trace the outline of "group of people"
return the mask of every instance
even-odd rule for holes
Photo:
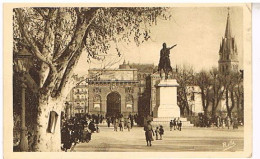
[[[153,138],[154,134],[156,136],[156,140],[162,140],[162,136],[164,135],[164,129],[162,125],[161,125],[157,127],[156,128],[154,132],[153,130],[153,126],[152,128],[151,122],[152,121],[148,120],[146,125],[144,127],[145,135],[147,146],[152,146],[152,141],[154,140]],[[160,135],[160,139],[159,137]]]
[[[68,151],[66,150],[70,149],[78,143],[82,142],[88,142],[92,139],[91,138],[92,133],[97,132],[98,134],[99,130],[98,124],[95,124],[95,120],[92,118],[88,118],[88,116],[84,115],[86,116],[80,116],[74,117],[68,120],[64,120],[62,121],[61,134],[61,145],[62,143],[61,149],[64,151]]]
[[[134,125],[135,117],[134,115],[128,114],[130,115],[126,118],[121,114],[117,114],[112,116],[107,117],[107,126],[110,127],[111,123],[112,123],[114,127],[114,131],[118,131],[118,127],[119,127],[119,131],[123,131],[124,129],[128,129],[129,132],[130,130],[133,126]]]
[[[181,131],[182,126],[182,122],[179,117],[178,119],[174,118],[176,119],[170,121],[170,131],[172,131],[173,127],[175,131],[176,129],[180,131]]]
[[[231,119],[228,115],[226,118],[222,118],[219,116],[217,116],[216,119],[216,127],[218,128],[222,127],[223,128],[227,127],[229,130],[232,125],[233,127],[233,129],[238,129],[238,122],[237,118],[235,118]]]
[[[212,127],[223,128],[227,127],[229,130],[232,126],[233,128],[234,129],[238,129],[238,127],[240,124],[241,126],[243,122],[242,122],[236,117],[229,118],[231,117],[228,116],[224,117],[218,116],[212,117],[208,117],[205,115],[199,115],[199,124],[198,122],[197,126],[202,127]]]

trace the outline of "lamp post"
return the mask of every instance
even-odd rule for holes
[[[26,87],[25,80],[26,80],[24,74],[29,71],[30,63],[31,62],[30,59],[32,55],[23,47],[15,56],[15,61],[17,70],[21,75],[21,83],[22,81],[21,88],[22,97],[21,100],[21,124],[20,141],[20,150],[23,151],[28,151],[28,141],[26,136],[27,130],[25,118],[25,113],[26,109],[25,104],[25,92],[27,85]]]

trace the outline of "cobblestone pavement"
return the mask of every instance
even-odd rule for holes
[[[135,151],[144,152],[148,151],[157,152],[166,152],[201,151],[210,151],[214,152],[219,151],[243,151],[244,142],[243,135],[243,127],[238,127],[240,128],[235,130],[224,128],[225,129],[219,128],[185,128],[181,131],[170,131],[169,128],[165,128],[165,133],[162,140],[157,140],[153,141],[151,147],[146,146],[145,135],[142,127],[133,127],[129,133],[125,128],[123,132],[118,131],[118,132],[113,131],[114,128],[100,127],[100,133],[92,133],[92,140],[88,143],[81,143],[76,145],[73,151],[80,152],[130,152]]]

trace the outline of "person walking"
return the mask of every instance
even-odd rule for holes
[[[162,140],[162,135],[164,134],[164,130],[162,125],[161,124],[159,130],[160,140]]]
[[[107,122],[109,128],[110,126],[111,121],[110,117],[107,117]]]
[[[177,126],[176,122],[176,118],[174,118],[173,123],[174,130],[176,130],[176,124]]]
[[[170,123],[170,131],[172,131],[173,125],[173,120],[171,120]]]
[[[221,120],[220,122],[220,118],[221,117],[217,116],[217,128],[221,127],[220,126]]]
[[[114,124],[114,131],[117,131],[118,126],[118,122],[119,122],[117,118],[115,118],[114,121],[113,126]]]
[[[127,128],[129,132],[131,128],[131,122],[129,117],[127,120]]]
[[[226,128],[225,127],[225,119],[223,117],[221,121],[222,123],[222,129]]]
[[[178,131],[179,129],[180,118],[178,118],[176,122],[176,125]]]
[[[123,128],[124,122],[124,118],[122,117],[121,116],[119,124],[120,130],[120,131],[124,131],[123,130],[124,126]]]
[[[231,123],[231,121],[228,115],[226,120],[227,126],[229,130]]]
[[[146,141],[147,142],[147,146],[152,146],[152,144],[154,133],[151,123],[150,119],[149,121],[148,119],[147,124],[144,128]]]
[[[155,133],[156,137],[156,140],[160,139],[158,138],[159,134],[159,127],[156,127]]]
[[[132,115],[130,115],[131,127],[132,128],[134,124],[134,119]]]
[[[180,132],[182,128],[182,121],[180,120],[178,126]]]

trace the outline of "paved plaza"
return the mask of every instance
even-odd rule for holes
[[[210,151],[214,152],[221,151],[243,151],[244,140],[243,137],[244,131],[242,127],[234,130],[225,128],[224,129],[220,128],[195,128],[197,127],[189,128],[185,128],[181,131],[170,131],[169,128],[165,128],[165,133],[162,140],[157,140],[153,141],[151,147],[146,146],[145,135],[142,127],[133,127],[129,133],[125,128],[123,132],[115,132],[112,127],[108,128],[103,125],[100,129],[100,133],[92,133],[92,140],[88,143],[80,143],[76,145],[73,151],[80,152],[98,152],[96,151],[105,152],[130,152],[135,151],[144,152],[148,151],[157,152],[166,152],[201,151]]]

